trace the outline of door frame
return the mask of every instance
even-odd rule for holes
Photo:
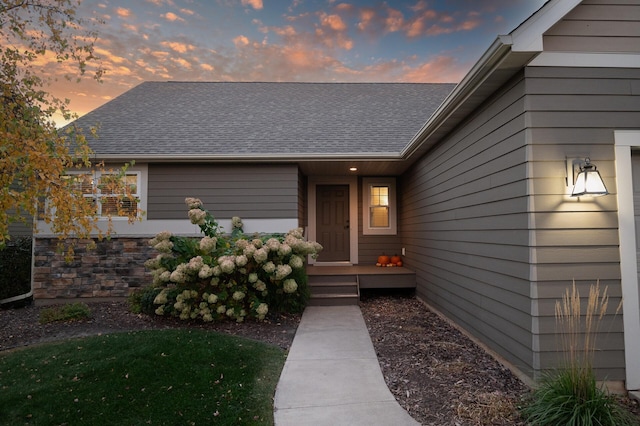
[[[350,241],[349,254],[349,262],[318,262],[314,259],[309,259],[309,264],[320,266],[323,265],[353,265],[358,263],[358,231],[359,227],[358,214],[358,181],[357,176],[310,176],[308,179],[308,195],[307,199],[308,207],[308,239],[312,241],[317,241],[317,235],[316,222],[317,218],[316,209],[316,189],[318,185],[349,185],[349,221],[350,225],[349,234]]]
[[[640,301],[638,285],[638,270],[636,233],[635,226],[635,214],[633,200],[633,188],[631,152],[632,148],[640,148],[640,130],[615,130],[614,134],[615,146],[615,170],[617,190],[618,220],[620,251],[621,282],[623,302],[623,317],[625,352],[626,390],[640,390]]]

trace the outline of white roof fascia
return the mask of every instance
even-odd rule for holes
[[[546,3],[536,12],[513,31],[511,33],[513,44],[511,49],[515,52],[543,52],[543,34],[547,31],[568,13],[581,3],[581,0],[551,0]]]

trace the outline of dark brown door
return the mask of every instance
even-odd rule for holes
[[[317,210],[316,215],[316,227],[318,242],[324,247],[318,258],[318,261],[328,262],[333,261],[350,261],[349,234],[349,185],[318,185],[316,188],[316,206]]]

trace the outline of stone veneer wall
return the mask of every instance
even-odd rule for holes
[[[134,289],[142,287],[151,282],[151,276],[144,266],[144,262],[155,255],[153,248],[148,246],[148,238],[115,238],[101,241],[95,240],[96,248],[87,247],[91,240],[80,240],[75,243],[75,256],[71,262],[66,262],[64,254],[57,252],[58,239],[54,238],[36,238],[34,250],[33,289],[35,300],[51,299],[127,297]]]

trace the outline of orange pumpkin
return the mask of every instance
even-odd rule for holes
[[[402,261],[398,261],[396,264],[396,266],[400,267],[404,264],[403,263]]]
[[[390,263],[390,257],[386,255],[383,254],[383,255],[378,256],[377,263],[378,263],[384,266],[385,265],[389,263]]]
[[[390,258],[390,263],[395,264],[397,264],[402,261],[401,257],[397,255],[395,255]]]

